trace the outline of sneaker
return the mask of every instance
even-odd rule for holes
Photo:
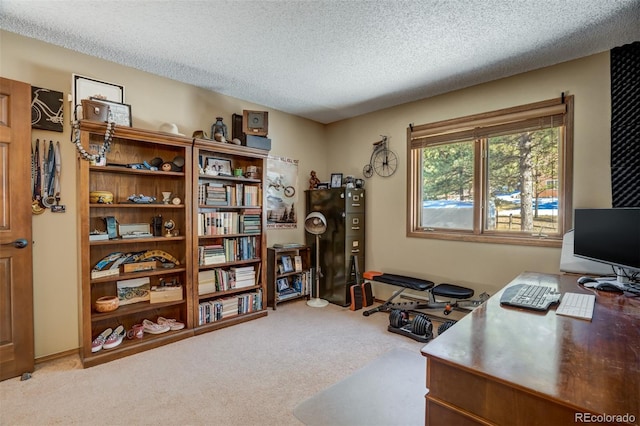
[[[168,325],[170,326],[170,330],[174,331],[182,329],[185,327],[185,324],[176,320],[177,319],[167,319],[163,317],[158,317],[157,322],[160,325]]]
[[[121,344],[123,339],[126,335],[126,331],[122,325],[119,325],[107,338],[104,343],[103,346],[104,349],[109,349],[114,348]]]
[[[143,319],[143,324],[144,332],[152,334],[160,334],[166,332],[170,330],[170,326],[165,324],[166,325],[160,325],[153,322],[147,319],[145,319],[144,321]]]
[[[105,330],[92,341],[92,353],[94,353],[100,351],[103,347],[104,343],[108,336],[112,333],[112,328],[108,328]]]

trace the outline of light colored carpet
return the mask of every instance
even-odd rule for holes
[[[334,426],[409,425],[424,425],[425,401],[424,396],[426,392],[425,381],[425,358],[416,351],[398,348],[388,352],[345,379],[303,402],[294,409],[295,416],[308,426],[330,425]]]
[[[380,312],[365,318],[360,311],[354,311],[334,305],[323,308],[310,308],[301,300],[281,304],[276,311],[269,310],[267,317],[201,335],[91,368],[83,369],[77,355],[38,364],[32,378],[22,382],[17,378],[0,382],[0,425],[49,425],[54,424],[135,425],[302,425],[293,413],[294,408],[303,401],[347,377],[392,349],[402,348],[418,354],[424,344],[387,331],[388,315]],[[420,408],[424,408],[424,392],[420,391],[415,397]],[[424,380],[424,365],[418,365],[414,374]],[[385,370],[379,372],[381,381],[393,379]]]

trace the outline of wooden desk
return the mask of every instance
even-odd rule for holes
[[[592,322],[558,315],[553,307],[544,313],[501,306],[499,302],[503,289],[421,350],[427,361],[426,425],[468,425],[487,424],[510,425],[567,425],[581,423],[575,413],[582,413],[632,416],[631,425],[640,423],[640,297],[629,297],[614,293],[596,292],[596,302]],[[557,287],[559,292],[590,292],[576,283],[576,275],[551,275],[526,272],[507,284],[530,283]],[[626,423],[616,418],[603,419],[606,424]]]

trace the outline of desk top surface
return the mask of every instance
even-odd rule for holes
[[[551,286],[557,288],[560,293],[571,292],[597,294],[592,322],[555,314],[555,306],[543,313],[500,305],[501,290],[447,331],[423,347],[422,352],[425,357],[434,358],[485,377],[556,400],[577,408],[582,408],[596,413],[640,415],[640,297],[630,297],[615,293],[588,290],[579,285],[574,275],[556,275],[524,272],[505,287],[523,283]]]

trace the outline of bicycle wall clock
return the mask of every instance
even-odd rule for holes
[[[381,134],[382,140],[373,143],[373,151],[371,155],[369,163],[364,166],[363,173],[366,178],[372,177],[374,172],[382,177],[388,177],[394,174],[398,165],[397,155],[388,148],[388,137]]]

